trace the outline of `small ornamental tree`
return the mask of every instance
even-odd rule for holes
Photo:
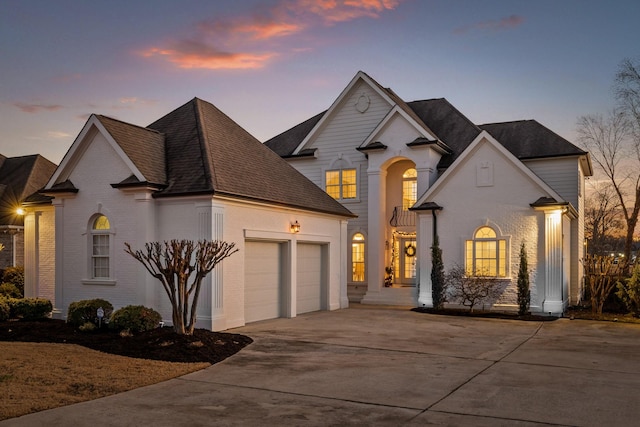
[[[517,282],[517,296],[519,308],[518,313],[521,316],[526,314],[529,308],[530,302],[530,282],[527,257],[524,241],[521,245],[520,254],[520,263]]]
[[[469,312],[473,312],[474,307],[480,304],[484,304],[498,298],[500,294],[499,282],[494,278],[478,272],[474,272],[468,273],[463,267],[455,266],[448,271],[446,276],[447,290],[450,291],[452,300],[457,302],[464,306],[469,307]]]
[[[442,251],[439,245],[439,240],[436,234],[433,244],[431,248],[432,262],[431,280],[432,286],[432,291],[433,309],[442,309],[446,300],[446,288],[444,268],[442,257]]]
[[[627,267],[626,258],[617,261],[614,257],[606,256],[587,255],[583,262],[585,283],[589,285],[592,314],[600,316],[602,314],[604,303],[618,283],[621,282],[626,275]]]
[[[192,335],[195,328],[197,304],[203,279],[224,259],[238,251],[235,247],[235,243],[229,243],[222,241],[206,241],[202,240],[195,243],[191,240],[173,240],[164,243],[154,242],[146,243],[144,250],[133,250],[129,244],[125,243],[125,251],[145,266],[148,272],[162,283],[172,305],[172,312],[173,328],[176,333],[184,335]],[[191,277],[195,272],[195,277]]]

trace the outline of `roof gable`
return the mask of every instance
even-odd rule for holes
[[[391,92],[386,90],[365,73],[359,70],[349,83],[332,104],[328,110],[324,113],[291,153],[293,155],[298,154],[323,128],[334,117],[346,98],[347,99],[358,83],[362,82],[370,87],[376,93],[388,103],[390,108],[396,104],[395,98],[399,99],[396,95]]]
[[[448,181],[456,174],[458,169],[462,168],[467,161],[472,157],[482,144],[489,144],[505,158],[509,162],[533,183],[546,193],[545,195],[554,199],[559,203],[564,202],[561,196],[527,167],[509,151],[486,131],[482,131],[467,148],[453,163],[443,174],[415,203],[414,208],[419,209],[424,205],[432,201],[431,199],[446,186]]]
[[[107,129],[108,126],[112,131],[118,128],[118,130],[134,126],[105,117],[92,114],[83,127],[83,128],[63,158],[60,164],[46,185],[45,190],[53,189],[57,184],[67,181],[70,175],[80,160],[97,133],[102,134],[110,146],[117,154],[135,177],[141,182],[146,182],[147,178],[128,155],[120,144],[122,141],[129,152],[136,150],[135,145],[136,141],[124,132],[115,131],[116,139]],[[134,155],[134,159],[141,159],[145,152]],[[103,123],[107,123],[107,128]]]

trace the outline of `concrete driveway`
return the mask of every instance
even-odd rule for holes
[[[59,425],[104,426],[159,426],[244,425],[269,426],[310,425],[390,425],[511,426],[567,425],[571,426],[638,425],[640,418],[640,326],[635,325],[562,319],[550,322],[527,322],[440,316],[415,313],[405,308],[386,308],[357,305],[347,310],[313,313],[294,318],[259,322],[233,331],[251,336],[256,341],[238,354],[205,370],[159,384],[104,398],[0,422],[0,426],[55,426]]]

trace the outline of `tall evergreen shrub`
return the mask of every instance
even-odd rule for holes
[[[518,313],[520,315],[525,315],[528,311],[530,304],[530,281],[526,251],[524,241],[521,245],[520,254],[520,264],[517,283],[517,296],[519,308]]]
[[[432,284],[432,289],[433,309],[442,309],[446,300],[446,295],[445,276],[444,267],[442,259],[442,251],[439,246],[439,240],[436,234],[433,244],[431,248],[432,262],[431,280]]]

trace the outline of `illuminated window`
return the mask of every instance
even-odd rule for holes
[[[467,240],[465,247],[465,270],[468,275],[472,275],[498,277],[506,277],[506,253],[507,243],[505,239],[498,238],[494,229],[487,226],[483,226],[478,229],[475,234],[473,240]]]
[[[337,170],[330,170],[325,172],[325,189],[327,193],[335,199],[355,199],[357,195],[357,178],[356,169],[341,169]]]
[[[406,170],[403,174],[402,186],[403,204],[403,210],[407,210],[416,203],[417,197],[417,173],[415,168],[411,168]]]
[[[91,275],[93,279],[110,278],[110,224],[108,218],[103,215],[99,215],[94,220],[91,229]]]
[[[364,235],[360,233],[356,233],[353,237],[352,242],[352,282],[365,282],[365,240]]]

